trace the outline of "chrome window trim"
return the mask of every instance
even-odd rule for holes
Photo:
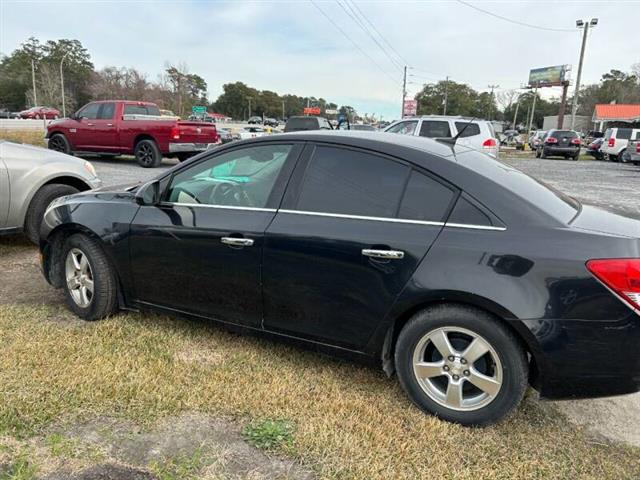
[[[222,209],[237,210],[248,211],[258,211],[275,213],[278,209],[270,208],[249,207],[235,206],[214,205],[206,204],[191,203],[169,202],[161,202],[160,205],[163,206],[170,206],[193,207],[207,208]]]
[[[497,231],[506,231],[506,227],[490,226],[467,224],[453,223],[447,222],[444,227],[459,228],[463,228],[480,230]]]

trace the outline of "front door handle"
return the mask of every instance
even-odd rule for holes
[[[93,126],[96,124],[91,123],[87,123],[87,126]]]
[[[221,240],[222,243],[227,245],[234,246],[238,247],[253,246],[254,242],[253,239],[234,237],[222,237]]]
[[[389,250],[367,249],[362,249],[362,255],[373,258],[386,259],[404,259],[404,252],[397,250]]]
[[[114,125],[112,123],[108,123],[107,125],[106,123],[106,126],[111,127]]]

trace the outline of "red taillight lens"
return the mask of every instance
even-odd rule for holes
[[[636,146],[636,152],[639,153],[640,153],[640,141]]]
[[[483,147],[486,148],[495,148],[497,145],[497,143],[495,139],[493,138],[489,138],[483,142]]]
[[[599,259],[588,261],[586,265],[589,271],[607,286],[636,308],[640,309],[640,259]]]
[[[558,140],[554,137],[550,137],[546,139],[546,143],[549,144],[553,144],[558,143]]]
[[[608,141],[608,146],[610,147],[614,147],[615,145],[615,138],[610,138]]]
[[[573,144],[580,145],[581,143],[581,139],[579,138],[575,138],[571,140],[571,144]]]
[[[175,126],[171,129],[170,138],[173,140],[179,140],[180,138],[180,131],[179,127]]]

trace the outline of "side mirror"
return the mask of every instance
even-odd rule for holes
[[[159,180],[153,180],[153,181],[146,183],[139,187],[135,195],[136,203],[142,206],[149,206],[156,205],[159,201],[160,197]]]

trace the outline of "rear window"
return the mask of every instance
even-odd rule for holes
[[[555,131],[550,135],[551,137],[560,139],[561,138],[567,138],[565,137],[573,138],[577,137],[577,133],[573,131]]]
[[[314,130],[319,128],[319,123],[317,118],[311,117],[306,118],[293,118],[288,120],[285,127],[287,131],[296,130]]]
[[[147,115],[160,116],[160,111],[158,106],[152,105],[136,105],[131,104],[125,105],[124,114],[127,115]]]
[[[459,122],[455,122],[455,125],[458,132],[462,132],[459,138],[472,137],[470,136],[480,135],[480,127],[477,123]]]
[[[631,138],[632,130],[633,129],[625,128],[618,128],[616,134],[616,138],[619,139],[624,139],[628,140]]]

